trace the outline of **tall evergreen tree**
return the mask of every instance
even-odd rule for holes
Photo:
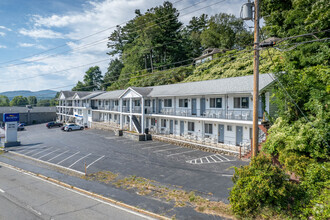
[[[89,91],[100,90],[102,86],[103,80],[102,72],[98,66],[93,66],[95,67],[90,67],[85,73],[83,82],[79,81],[78,82],[75,87],[72,88],[72,91]]]

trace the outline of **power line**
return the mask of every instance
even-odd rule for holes
[[[3,62],[0,63],[1,64],[9,63],[23,59],[25,59],[31,57],[32,57],[43,54],[47,52],[55,50],[59,48],[61,48],[67,46],[66,42],[65,44],[59,45],[55,47],[49,49],[35,54],[20,58]],[[117,27],[118,25],[122,25],[130,21],[130,20],[123,22],[117,25],[112,26],[108,28],[104,29],[89,35],[83,37],[75,40],[70,41],[77,42],[83,40],[96,35],[104,32]],[[179,0],[174,2],[171,4],[175,4],[180,2],[184,0]]]
[[[102,60],[86,64],[70,68],[53,72],[27,77],[11,80],[4,81],[0,81],[0,84],[14,81],[18,81],[35,78],[42,76],[49,75],[55,73],[67,71],[74,69],[79,68],[102,62],[106,61],[109,59],[106,59]],[[176,64],[183,63],[189,61],[191,61],[195,58],[191,58],[181,61],[174,62],[164,65],[156,67],[153,68],[153,69],[157,68],[161,68]],[[247,50],[249,51],[244,50],[242,51],[232,55],[227,56],[223,56],[213,59],[214,60],[230,57],[238,55],[242,53],[250,52],[253,50]],[[128,75],[136,73],[147,70],[152,70],[152,68],[145,68],[137,71],[125,74],[123,75]]]
[[[103,38],[99,40],[90,42],[91,43],[86,44],[74,49],[67,50],[63,52],[53,54],[34,60],[16,64],[4,66],[0,66],[0,68],[7,68],[22,65],[39,61],[52,57],[57,56],[55,55],[66,53],[72,51],[76,51],[87,47],[97,45],[95,44],[103,43],[103,41],[108,40],[108,36],[107,38]],[[127,21],[120,24],[104,30],[98,32],[79,39],[78,40],[74,40],[74,42],[90,37],[105,31],[116,27],[123,24],[127,23],[129,21]],[[167,16],[160,17],[151,21],[147,22],[146,24],[142,24],[136,27],[137,30],[130,33],[134,33],[140,31],[138,28],[139,27],[161,19],[165,17],[167,17],[170,15],[165,15]],[[178,16],[182,17],[200,10],[202,10],[206,8],[222,2],[226,0],[221,1],[194,11]],[[199,2],[192,5],[179,10],[177,11],[182,11],[195,6],[204,2],[209,1],[207,0],[203,0]],[[46,51],[29,56],[22,58],[21,59],[25,59],[37,55],[43,54]],[[176,17],[169,19],[162,22],[163,23],[167,22],[167,21],[175,19]],[[159,24],[153,24],[155,25],[148,26],[146,29],[155,26]],[[65,45],[61,45],[56,48],[67,46],[67,44],[63,44]],[[17,59],[14,61],[21,60]],[[53,49],[55,48],[51,49],[49,50],[55,50]],[[6,63],[10,62],[9,60],[8,62],[4,62]],[[0,63],[0,64],[4,64],[2,63]]]
[[[128,77],[110,81],[103,83],[101,83],[101,86],[106,85],[110,83],[121,81],[123,81],[136,78],[152,75],[155,75],[164,72],[164,73],[176,68],[170,68],[172,69],[163,70],[155,72],[148,73],[140,75]],[[77,84],[71,84],[67,85],[58,87],[48,88],[48,90],[61,89],[61,88],[72,87],[76,85]],[[250,52],[253,50],[249,50],[247,51],[242,51],[242,52],[237,54],[233,54],[228,56],[219,57],[213,60],[219,59],[227,57],[229,58],[239,54]],[[222,63],[222,65],[226,65],[233,62],[240,60],[246,60],[247,57],[237,59],[233,60],[232,60]],[[92,88],[98,85],[93,83],[92,85],[80,87],[83,88]],[[179,67],[184,67],[192,65],[193,64],[187,64],[185,65]],[[126,76],[133,73],[126,73],[128,74],[124,74],[124,76]],[[48,93],[39,93],[42,94],[48,94],[51,92],[46,92]],[[254,57],[251,55],[247,58],[252,57]],[[110,78],[114,78],[116,77],[112,77]],[[160,68],[164,66],[159,67]]]

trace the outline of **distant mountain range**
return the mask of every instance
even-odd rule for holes
[[[37,96],[35,97],[39,100],[50,99],[54,98],[57,92],[58,91],[50,90],[42,90],[34,92],[33,91],[25,90],[18,90],[16,91],[12,91],[4,92],[0,93],[0,95],[4,95],[8,97],[11,101],[15,96],[24,96],[22,97]]]

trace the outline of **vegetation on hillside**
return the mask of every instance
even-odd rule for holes
[[[233,210],[238,217],[245,218],[252,218],[258,216],[271,219],[275,214],[287,219],[330,219],[330,165],[329,158],[330,118],[329,106],[330,102],[330,77],[329,58],[330,52],[329,45],[327,41],[302,44],[292,48],[288,51],[283,53],[281,57],[273,58],[274,64],[271,69],[279,81],[274,91],[275,101],[278,107],[278,117],[270,129],[269,134],[260,154],[251,161],[250,165],[236,169],[233,180],[235,184],[230,194],[230,200]],[[282,1],[265,0],[262,7],[266,25],[263,31],[269,35],[275,35],[283,38],[313,32],[329,29],[329,24],[328,20],[330,7],[325,1],[308,0]],[[312,35],[290,39],[288,43],[299,43],[312,40]],[[315,35],[320,39],[329,35],[324,31]]]
[[[262,152],[247,166],[235,169],[234,184],[229,197],[232,210],[238,218],[247,218],[330,219],[330,167],[329,156],[330,116],[330,70],[329,66],[330,52],[328,41],[310,42],[312,40],[329,37],[329,22],[330,4],[324,0],[262,0],[260,9],[266,25],[261,30],[262,38],[274,37],[285,38],[283,50],[265,49],[261,51],[260,73],[273,73],[278,80],[273,92],[278,109],[278,117],[274,120],[267,139],[262,148]],[[162,6],[150,9],[144,15],[136,9],[136,17],[122,27],[118,27],[110,36],[108,45],[111,50],[108,55],[117,55],[117,59],[110,62],[106,75],[99,87],[107,90],[124,89],[130,86],[150,86],[249,75],[253,73],[252,46],[252,34],[243,28],[243,22],[231,15],[220,14],[209,17],[205,15],[194,17],[185,28],[178,18],[179,13],[170,2],[165,2]],[[215,59],[197,66],[193,65],[193,58],[198,57],[206,47],[216,47],[228,51],[217,54]],[[312,32],[316,34],[297,37],[292,37]]]

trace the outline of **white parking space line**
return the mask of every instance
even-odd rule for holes
[[[70,151],[68,150],[66,151],[61,153],[48,160],[48,162],[66,153]]]
[[[40,150],[40,148],[35,148],[37,149],[34,149],[24,153],[26,155],[30,153],[34,152],[38,150]]]
[[[162,145],[152,146],[141,148],[142,149],[148,149],[161,147],[168,146],[172,144],[164,144]]]
[[[223,159],[222,159],[217,155],[212,155],[221,161],[223,161]]]
[[[74,154],[68,157],[57,163],[58,164],[59,164],[74,156],[80,153],[80,151],[79,151]]]
[[[220,156],[220,157],[225,159],[225,160],[229,161],[231,160],[219,154],[217,155]]]
[[[190,150],[188,151],[187,151],[176,153],[171,154],[167,155],[168,157],[172,156],[177,155],[188,153],[195,152],[196,151],[200,151],[198,150]]]
[[[91,163],[86,167],[86,169],[96,162],[100,160],[104,157],[106,156],[104,155],[102,156]]]
[[[5,191],[1,189],[0,190],[1,193],[5,193]]]
[[[32,157],[44,152],[52,148],[52,147],[48,148],[47,148],[43,150],[32,155],[30,156]]]
[[[215,154],[213,155],[205,156],[200,158],[192,159],[185,162],[189,163],[194,164],[213,163],[219,163],[223,162],[236,161],[234,160],[230,160],[227,158],[219,154]],[[204,159],[208,162],[204,162],[203,160]],[[225,159],[222,159],[223,158]]]
[[[179,149],[183,147],[178,147],[172,148],[174,147],[160,150],[154,151],[154,153],[158,152],[162,152],[165,151]]]
[[[213,160],[215,162],[217,162],[217,160],[216,160],[211,156],[208,157]]]
[[[39,159],[40,159],[49,155],[56,152],[56,151],[60,151],[59,150],[58,148],[57,150],[50,152],[38,158]]]
[[[82,157],[69,166],[69,168],[76,164],[78,162],[87,157],[91,155],[91,153],[88,154]]]

